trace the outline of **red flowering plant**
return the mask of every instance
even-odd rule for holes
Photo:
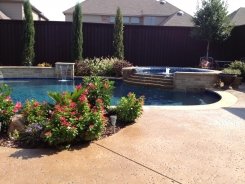
[[[11,89],[6,84],[2,84],[0,87],[0,132],[4,132],[4,134],[7,130],[10,122],[13,115],[19,111],[22,107],[21,103],[19,102],[18,101],[15,105],[10,96],[11,92]]]
[[[96,90],[96,84],[92,83],[94,82],[90,80],[89,85],[78,85],[73,92],[68,92],[62,93],[52,92],[48,94],[55,102],[54,109],[51,114],[50,120],[45,129],[44,137],[47,142],[51,145],[58,146],[63,145],[67,145],[73,142],[78,141],[88,141],[96,139],[100,136],[105,127],[107,120],[105,117],[105,110],[104,99],[100,97],[99,93]],[[91,98],[91,89],[94,95]]]
[[[88,91],[88,96],[89,102],[93,105],[95,105],[97,98],[101,98],[103,101],[105,108],[108,109],[110,105],[110,101],[113,93],[114,86],[114,82],[97,76],[92,76],[94,77],[85,77],[84,80],[84,85],[87,87]]]
[[[45,102],[41,103],[33,99],[31,100],[27,100],[23,108],[22,112],[26,120],[27,125],[34,123],[37,123],[41,125],[46,124],[49,116],[49,110],[51,110],[51,108],[49,104]]]
[[[51,106],[47,103],[45,102],[41,103],[33,99],[31,100],[27,100],[23,108],[22,113],[26,121],[25,122],[25,130],[19,133],[19,137],[18,138],[21,142],[26,144],[29,146],[34,146],[38,145],[43,142],[42,134],[44,129],[45,128],[47,123],[48,123],[50,114],[49,113],[51,109]]]

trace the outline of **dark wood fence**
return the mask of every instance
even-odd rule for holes
[[[206,46],[205,42],[193,39],[190,35],[191,28],[185,27],[167,27],[145,26],[130,26],[125,26],[124,36],[125,48],[125,58],[135,65],[144,66],[198,66],[199,57],[205,55]],[[35,22],[36,37],[35,50],[36,55],[34,64],[45,62],[53,63],[58,62],[71,62],[72,40],[72,24],[69,22],[57,22],[49,21],[47,22]],[[0,20],[0,65],[21,65],[21,57],[23,41],[22,42],[23,25],[23,21],[18,21]],[[83,25],[84,49],[84,57],[90,57],[112,56],[113,52],[112,42],[113,40],[113,25],[84,23]],[[245,56],[245,47],[241,44],[245,43],[245,26],[240,26],[233,30],[231,38],[224,43],[220,44],[216,43],[211,45],[210,55],[219,60],[230,60],[239,59]]]

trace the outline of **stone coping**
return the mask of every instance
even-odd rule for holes
[[[216,93],[221,96],[221,98],[220,100],[216,102],[211,104],[201,105],[195,105],[177,106],[144,106],[143,109],[151,109],[175,110],[207,110],[216,109],[220,108],[229,107],[235,104],[237,101],[238,100],[237,97],[236,97],[230,93],[226,91],[222,91],[209,89],[208,90]]]
[[[75,65],[75,63],[61,62],[56,62],[55,65]]]
[[[54,68],[52,67],[46,67],[32,66],[0,66],[0,69],[6,69],[4,68],[9,69],[45,69]]]
[[[202,74],[209,75],[211,73],[215,74],[219,74],[223,72],[221,71],[208,69],[200,68],[184,67],[168,67],[171,68],[179,68],[192,69],[196,69],[200,71],[196,72],[192,72],[178,71],[174,73],[171,74],[179,73],[188,74],[193,74],[198,75],[196,74],[200,74],[204,75]],[[125,70],[133,70],[138,68],[145,69],[156,69],[160,68],[159,69],[163,67],[146,67],[142,66],[144,67],[126,67],[122,69]],[[202,72],[202,71],[199,70],[206,70]],[[148,74],[151,75],[155,75],[153,74]]]

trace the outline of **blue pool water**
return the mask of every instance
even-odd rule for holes
[[[140,74],[149,75],[162,75],[166,73],[166,67],[138,67],[134,70],[136,70],[136,73]],[[177,67],[169,67],[169,73],[172,74],[176,73],[177,72],[196,72],[194,73],[199,72],[208,72],[210,71],[206,69],[194,68]]]
[[[141,86],[137,86],[129,85],[124,83],[120,80],[115,80],[115,88],[112,100],[111,101],[111,105],[116,105],[121,97],[126,95],[130,92],[134,92],[138,96],[145,95],[145,105],[199,105],[208,104],[216,102],[220,100],[220,96],[214,93],[206,91],[198,93],[190,92],[179,92],[171,90],[164,90],[160,89]],[[16,80],[0,80],[0,84],[5,83],[11,87],[13,91],[11,96],[14,101],[20,101],[23,103],[28,99],[36,99],[41,102],[44,101],[52,102],[52,100],[48,97],[47,92],[52,91],[56,91],[60,92],[67,91],[72,91],[76,85],[82,82],[82,80],[78,80],[65,82],[60,82],[55,79],[36,79],[30,80],[25,79],[21,80],[20,79]]]

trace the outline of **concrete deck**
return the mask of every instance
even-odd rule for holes
[[[239,91],[228,91],[238,98],[237,103],[231,107],[212,109],[182,110],[146,108],[142,117],[138,120],[136,124],[126,127],[118,133],[105,139],[97,141],[86,146],[70,151],[66,151],[56,152],[52,150],[26,149],[16,149],[0,147],[0,183],[12,183],[16,184],[21,183],[27,184],[42,183],[87,183],[109,184],[134,183],[164,183],[217,184],[245,184],[245,85],[243,85]]]

